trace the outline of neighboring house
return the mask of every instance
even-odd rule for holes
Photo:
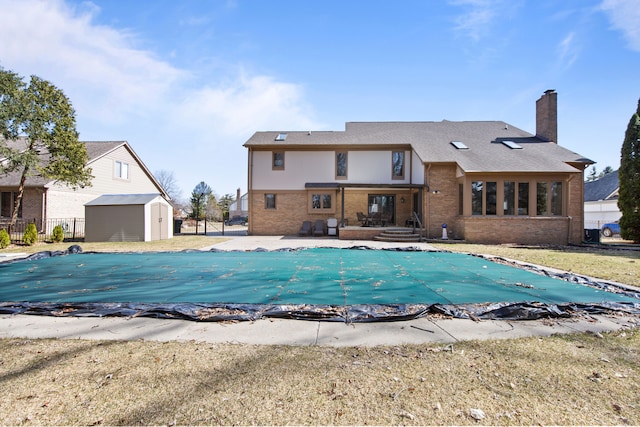
[[[248,194],[241,195],[241,191],[238,187],[235,201],[229,205],[229,217],[231,218],[235,216],[239,216],[244,217],[248,216]]]
[[[366,215],[378,211],[386,216],[388,225],[405,226],[414,211],[421,220],[420,224],[427,238],[441,238],[443,224],[447,225],[448,237],[473,242],[496,243],[556,244],[581,243],[583,236],[583,171],[592,161],[557,144],[557,93],[550,89],[536,103],[536,136],[501,121],[346,123],[345,131],[327,132],[257,132],[244,144],[248,149],[249,235],[284,235],[297,234],[303,222],[338,218],[340,238],[371,238],[365,227],[360,227],[359,213]]]
[[[619,179],[617,170],[593,181],[585,182],[584,187],[584,200],[585,228],[590,229],[599,229],[603,224],[618,221],[622,215],[618,207]]]
[[[92,185],[84,188],[73,189],[63,184],[36,176],[27,178],[19,215],[19,218],[29,222],[34,221],[41,230],[48,220],[85,218],[85,204],[104,194],[138,194],[159,193],[167,200],[171,200],[164,190],[126,141],[106,141],[104,142],[84,142],[89,156],[87,167],[91,167],[93,176]],[[20,179],[20,173],[16,172],[0,176],[0,223],[10,220]],[[23,140],[7,142],[15,145],[24,144]]]

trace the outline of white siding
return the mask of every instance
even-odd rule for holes
[[[136,194],[159,193],[160,191],[141,166],[126,148],[122,146],[90,164],[94,178],[91,186],[74,190],[64,185],[54,183],[47,192],[47,218],[84,218],[84,203],[90,201],[103,194]],[[129,179],[115,178],[115,160],[129,163]]]
[[[620,219],[622,215],[617,205],[617,200],[609,200],[605,201],[584,202],[585,228],[600,228],[605,223],[616,221]]]
[[[371,184],[403,184],[410,183],[411,174],[409,157],[411,152],[405,151],[405,172],[404,179],[392,179],[392,150],[364,151],[348,151],[348,179],[335,180],[335,151],[285,151],[285,170],[272,170],[272,151],[253,151],[253,190],[266,190],[270,189],[291,190],[303,189],[307,182],[319,182],[326,183],[330,182]]]
[[[411,165],[412,169],[411,173],[412,175],[412,179],[411,183],[414,184],[424,185],[425,171],[424,164],[415,151],[412,151],[412,161]]]

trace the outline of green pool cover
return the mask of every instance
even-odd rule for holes
[[[0,264],[0,312],[69,315],[139,315],[188,318],[196,320],[249,319],[266,316],[352,321],[393,320],[416,317],[435,310],[448,314],[511,318],[529,318],[547,315],[566,315],[568,311],[586,308],[638,310],[640,301],[637,295],[627,292],[609,292],[606,287],[578,280],[573,276],[559,278],[464,254],[410,250],[385,250],[317,248],[313,249],[243,252],[101,253],[77,253],[60,256],[37,256],[18,262]]]

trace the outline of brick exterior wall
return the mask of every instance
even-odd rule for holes
[[[583,173],[574,173],[569,182],[567,214],[571,219],[569,234],[569,243],[574,244],[578,244],[583,242],[584,226],[584,177]]]
[[[325,220],[330,217],[337,217],[337,214],[307,214],[307,190],[301,190],[299,191],[264,192],[260,191],[251,192],[249,196],[251,199],[249,223],[249,234],[256,235],[297,235],[302,225],[303,221],[311,221],[313,224],[317,219],[321,219]],[[265,209],[265,193],[271,193],[276,194],[276,209]],[[336,209],[339,209],[339,199],[336,202]]]
[[[22,209],[22,214],[21,218],[28,221],[35,219],[37,224],[40,224],[42,219],[43,201],[42,190],[37,188],[26,188],[24,191],[21,203]]]
[[[303,221],[309,221],[313,223],[317,220],[321,219],[325,221],[329,218],[336,218],[340,222],[342,215],[342,196],[341,192],[335,192],[333,203],[335,207],[332,212],[310,213],[307,208],[308,204],[309,191],[305,190],[297,191],[253,191],[249,194],[251,205],[249,216],[249,235],[297,235]],[[400,191],[388,189],[372,190],[361,190],[347,189],[345,193],[345,225],[356,226],[360,224],[357,218],[357,212],[368,213],[368,194],[376,194],[395,195],[396,201],[396,224],[404,227],[405,221],[411,217],[411,194],[408,190]],[[276,209],[265,209],[265,193],[276,194]],[[317,192],[327,192],[325,189]],[[400,201],[404,197],[404,204]]]
[[[466,217],[460,222],[465,241],[471,243],[500,244],[511,243],[537,245],[543,244],[566,245],[571,221],[566,217],[560,217],[556,218],[550,217],[478,217]]]
[[[423,222],[426,229],[426,237],[441,237],[442,233],[442,224],[447,224],[448,234],[450,238],[459,238],[456,234],[458,214],[458,185],[456,175],[456,165],[431,165],[425,172],[429,191],[425,193],[424,202],[425,219]]]

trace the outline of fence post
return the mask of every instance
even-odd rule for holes
[[[72,239],[75,240],[76,230],[76,222],[77,218],[74,217],[73,224],[73,228]]]

